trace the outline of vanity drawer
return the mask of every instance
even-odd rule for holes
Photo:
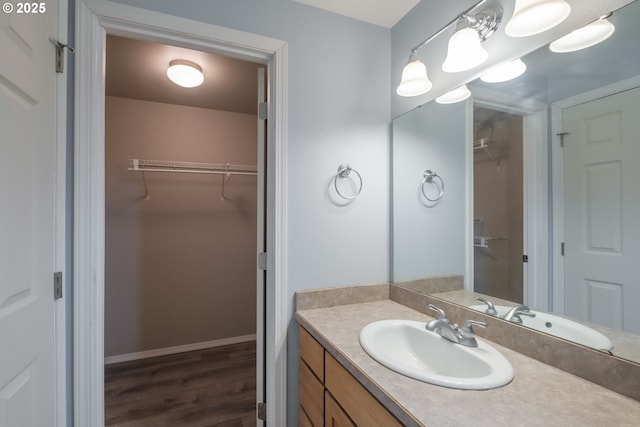
[[[400,422],[344,368],[328,353],[326,353],[325,360],[325,385],[327,389],[352,420],[358,426],[386,426],[384,427],[403,426]]]
[[[305,361],[308,366],[320,381],[320,382],[324,382],[324,349],[301,325],[299,328],[299,340],[300,358]]]

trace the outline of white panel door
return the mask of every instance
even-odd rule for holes
[[[53,288],[54,256],[54,185],[56,128],[55,123],[55,86],[56,80],[54,46],[49,40],[57,37],[57,1],[47,1],[37,13],[19,13],[17,2],[5,3],[0,16],[0,142],[0,426],[5,427],[43,427],[55,425],[54,390],[54,311]]]
[[[567,133],[564,146],[565,282],[566,314],[580,319],[640,334],[640,310],[636,307],[640,299],[640,162],[640,89],[634,89],[566,109],[563,113],[563,130]]]

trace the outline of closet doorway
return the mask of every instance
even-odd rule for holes
[[[256,254],[264,251],[264,178],[258,171],[264,172],[265,120],[258,117],[258,102],[264,101],[265,65],[208,53],[109,35],[106,46],[105,176],[105,425],[192,425],[226,423],[253,425],[256,421],[256,403],[264,393],[264,273],[258,269]],[[168,80],[166,72],[171,60],[194,62],[204,75],[204,84],[191,88],[180,87]]]
[[[523,120],[522,115],[475,106],[473,115],[474,129],[473,155],[474,163],[474,291],[520,304],[525,300],[524,283],[525,275],[522,255],[527,253],[525,245],[524,179]]]

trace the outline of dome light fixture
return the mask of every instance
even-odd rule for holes
[[[471,93],[465,84],[459,87],[448,92],[441,96],[436,98],[436,102],[442,104],[450,104],[460,102],[465,100],[471,96]]]
[[[526,70],[526,64],[519,58],[513,61],[503,63],[491,68],[488,72],[481,76],[481,80],[488,83],[498,83],[508,81],[516,78],[523,74]]]
[[[615,26],[607,19],[609,15],[600,18],[593,22],[573,31],[567,35],[551,43],[549,47],[552,52],[561,53],[573,52],[593,46],[609,38],[615,32]]]
[[[182,87],[189,88],[200,86],[204,82],[204,78],[201,67],[197,64],[193,62],[185,60],[174,60],[171,61],[167,70],[167,76],[172,82]]]
[[[564,0],[516,0],[513,16],[507,23],[505,27],[505,33],[511,37],[526,37],[541,33],[550,29],[558,25],[568,17],[571,11],[571,5]]]

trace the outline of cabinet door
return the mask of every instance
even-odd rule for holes
[[[329,392],[325,390],[325,414],[324,427],[356,427],[355,425],[348,416],[333,398]]]
[[[299,427],[314,427],[312,423],[303,409],[300,405],[299,412]]]
[[[403,426],[380,402],[328,353],[325,354],[325,385],[327,389],[356,425],[364,427],[381,426],[388,427]]]

